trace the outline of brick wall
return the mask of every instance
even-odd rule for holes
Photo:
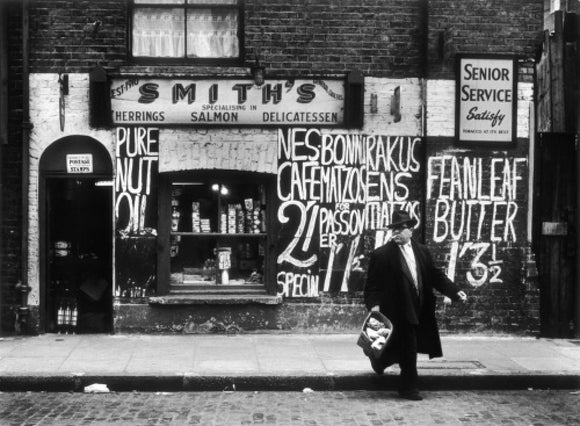
[[[543,1],[469,1],[442,0],[429,2],[429,63],[427,87],[427,178],[431,185],[427,184],[425,242],[431,247],[435,259],[470,297],[470,303],[463,307],[444,308],[440,303],[439,319],[445,330],[536,333],[539,329],[537,284],[529,281],[524,267],[530,248],[528,231],[529,215],[529,137],[535,131],[531,127],[530,114],[533,101],[533,72],[535,51],[541,36]],[[519,59],[517,130],[518,139],[515,147],[492,147],[457,145],[455,139],[455,59],[457,53],[516,55]],[[464,171],[477,169],[475,181],[481,184],[481,193],[460,194],[450,192],[450,186],[440,180],[449,178],[453,168],[458,172],[455,188],[466,183]],[[515,190],[511,194],[495,192],[495,202],[489,198],[492,182]],[[508,208],[512,219],[501,217],[500,210],[507,214]],[[512,174],[495,175],[500,171],[509,169]]]
[[[341,74],[356,68],[368,76],[388,76],[394,79],[421,76],[428,61],[429,78],[453,78],[454,54],[465,52],[516,54],[526,58],[533,58],[541,36],[543,9],[543,0],[518,0],[505,3],[499,0],[483,0],[391,1],[369,0],[364,2],[324,0],[313,2],[301,0],[246,0],[245,29],[246,67],[253,63],[256,53],[270,73],[299,75],[314,74]],[[32,73],[58,69],[62,72],[87,71],[98,62],[109,68],[126,68],[128,55],[125,24],[128,2],[113,0],[32,0],[31,5],[31,47],[34,53],[31,59]],[[99,31],[93,32],[94,22],[100,22]],[[194,72],[212,71],[197,68]]]
[[[8,50],[7,54],[8,76],[8,139],[7,144],[2,146],[2,163],[0,167],[2,186],[2,213],[1,236],[2,246],[0,250],[1,259],[0,298],[2,316],[0,324],[0,331],[9,333],[14,331],[15,315],[15,308],[19,302],[14,287],[21,278],[22,198],[22,59],[21,39],[22,40],[20,3],[12,1],[4,7],[8,18]]]
[[[532,58],[541,26],[542,2],[517,0],[512,2],[431,0],[396,1],[368,0],[363,3],[351,1],[246,0],[246,54],[242,68],[211,68],[171,67],[169,71],[191,75],[245,75],[257,52],[269,75],[294,76],[343,74],[355,68],[365,74],[365,125],[360,134],[423,137],[427,158],[453,155],[462,161],[466,158],[527,158],[529,131],[529,108],[532,96]],[[110,71],[135,72],[157,75],[169,72],[167,67],[134,66],[127,62],[126,2],[114,0],[31,0],[31,116],[35,127],[32,134],[30,203],[29,278],[32,287],[31,304],[39,304],[37,185],[38,160],[47,146],[62,137],[72,134],[89,135],[102,142],[110,151],[114,152],[114,130],[95,130],[88,126],[88,71],[98,62]],[[521,54],[519,96],[517,148],[498,152],[483,148],[457,148],[454,144],[454,59],[458,52]],[[435,198],[425,201],[425,239],[433,248],[437,261],[447,267],[455,255],[455,278],[475,299],[465,312],[453,311],[451,318],[440,313],[444,328],[452,330],[522,330],[530,316],[529,293],[521,279],[520,268],[527,246],[525,233],[527,216],[516,227],[517,241],[506,241],[497,253],[512,262],[511,267],[502,269],[501,282],[491,281],[491,258],[485,258],[489,279],[480,285],[477,278],[468,279],[468,271],[475,277],[473,245],[488,241],[461,240],[456,248],[451,239],[433,243]],[[256,170],[272,173],[276,170],[276,129],[216,129],[198,130],[190,129],[161,129],[159,167],[161,172],[190,169],[200,167]],[[68,97],[65,130],[61,133],[58,122],[58,76],[60,72],[71,73],[71,93]],[[401,91],[401,120],[396,122],[390,111],[392,96],[397,85]],[[523,212],[527,206],[527,193],[518,193],[517,201]],[[377,95],[377,112],[371,112],[371,95]],[[523,173],[522,188],[528,188],[527,165]],[[91,23],[101,21],[100,31],[93,33]],[[430,76],[425,86],[421,84],[420,76]],[[462,254],[466,243],[472,243]],[[427,173],[428,162],[422,165]],[[426,111],[426,129],[423,117]]]
[[[54,71],[63,72],[88,71],[98,63],[111,67],[121,66],[125,62],[127,49],[125,41],[126,37],[125,24],[127,10],[126,1],[110,0],[31,0],[30,13],[30,39],[31,55],[30,62],[31,72],[45,72]],[[99,31],[94,33],[92,23],[101,22]]]
[[[500,0],[437,0],[428,2],[429,36],[428,41],[429,79],[454,78],[455,54],[460,53],[518,54],[523,58],[534,58],[538,44],[541,40],[543,8],[543,0],[515,0],[507,2]]]
[[[272,74],[298,75],[313,74],[342,74],[355,68],[371,76],[388,75],[392,77],[415,77],[420,74],[424,56],[424,34],[425,2],[421,0],[389,2],[388,7],[380,0],[365,1],[363,5],[353,1],[337,2],[333,0],[323,0],[314,2],[293,0],[247,0],[245,17],[246,51],[245,66],[251,66],[257,52],[262,62]],[[86,72],[99,61],[105,68],[126,68],[127,50],[125,22],[127,14],[126,2],[118,0],[32,0],[31,25],[31,46],[34,52],[31,61],[31,72],[45,72],[57,69],[62,72]],[[93,34],[91,23],[101,21],[100,30]],[[215,73],[216,69],[200,68],[193,72]],[[151,66],[131,69],[151,70]],[[237,70],[227,70],[233,74]]]
[[[343,73],[351,69],[358,69],[368,76],[415,77],[419,75],[423,67],[425,0],[393,1],[372,0],[363,2],[327,0],[314,1],[290,0],[246,1],[246,26],[247,46],[251,49],[258,47],[264,64],[274,72],[311,73]]]
[[[538,319],[528,308],[530,291],[523,268],[529,244],[527,232],[528,214],[528,156],[526,139],[519,139],[516,148],[508,151],[492,150],[468,150],[458,148],[450,138],[431,138],[428,147],[425,242],[432,248],[435,261],[446,270],[448,275],[470,296],[470,303],[464,307],[453,308],[440,317],[446,328],[473,331],[483,330],[495,332],[538,331]]]
[[[247,131],[242,134],[238,132],[230,133],[226,131],[210,131],[194,132],[165,131],[161,133],[164,143],[160,145],[160,172],[199,169],[215,169],[240,170],[264,173],[276,173],[276,153],[275,130],[265,132],[253,131]]]

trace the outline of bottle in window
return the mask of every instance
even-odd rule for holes
[[[64,322],[65,334],[69,334],[71,322],[72,322],[72,311],[69,303],[66,303],[66,305],[64,313]]]
[[[64,331],[64,322],[65,312],[62,301],[61,299],[57,312],[57,330],[58,334],[62,334]]]
[[[219,283],[224,284],[229,284],[229,270],[231,267],[231,247],[223,247],[218,249],[218,271]]]
[[[72,334],[75,334],[77,325],[78,315],[78,311],[77,307],[75,302],[71,314],[71,328]]]
[[[172,217],[171,228],[174,232],[178,230],[179,226],[180,215],[180,211],[178,210],[177,206],[172,206]]]
[[[260,217],[260,209],[257,205],[253,211],[252,233],[260,233],[261,226]]]
[[[265,233],[266,233],[266,219],[265,206],[261,206],[263,207],[260,210],[260,232]]]
[[[237,210],[237,216],[236,227],[237,233],[244,233],[244,228],[245,220],[244,213],[241,207],[241,205]]]
[[[201,231],[200,207],[200,202],[192,202],[192,232],[195,233],[200,233]]]

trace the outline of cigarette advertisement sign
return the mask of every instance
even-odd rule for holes
[[[459,56],[458,61],[457,84],[456,120],[457,138],[459,142],[506,143],[514,143],[516,139],[517,76],[517,64],[514,58],[482,56]]]
[[[258,86],[252,80],[236,79],[211,80],[179,79],[152,79],[135,77],[113,79],[111,87],[112,121],[118,125],[137,124],[215,126],[295,126],[299,125],[320,126],[336,126],[342,124],[344,120],[345,88],[344,80],[313,79],[299,80],[290,79],[268,80]]]

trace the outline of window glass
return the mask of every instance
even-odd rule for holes
[[[175,292],[191,290],[197,287],[218,286],[225,288],[238,285],[248,286],[259,285],[263,287],[264,281],[266,237],[266,210],[265,189],[264,185],[251,183],[191,182],[172,184],[170,252],[171,266],[170,291]]]
[[[143,8],[135,10],[133,18],[133,55],[145,57],[182,57],[185,47],[184,32],[185,28],[184,9],[165,9]]]
[[[161,0],[157,1],[149,0],[135,0],[134,4],[132,24],[132,53],[134,57],[149,58],[229,59],[236,58],[240,56],[239,26],[239,8],[236,0]]]
[[[198,9],[193,13],[188,13],[188,49],[187,53],[189,57],[212,58],[236,58],[239,54],[239,50],[237,32],[238,25],[237,20],[237,12],[217,9]]]

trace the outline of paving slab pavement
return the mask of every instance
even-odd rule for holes
[[[219,390],[300,390],[306,387],[319,390],[395,389],[399,372],[397,366],[389,367],[381,377],[371,370],[368,360],[356,344],[357,334],[308,334],[262,333],[227,335],[64,335],[48,334],[37,336],[0,338],[0,391],[46,390],[51,391],[82,391],[85,386],[95,383],[107,384],[110,390],[125,391],[135,390],[148,391]],[[443,335],[442,340],[444,357],[432,360],[420,354],[418,365],[422,388],[445,390],[480,389],[580,388],[580,340],[454,335]]]

